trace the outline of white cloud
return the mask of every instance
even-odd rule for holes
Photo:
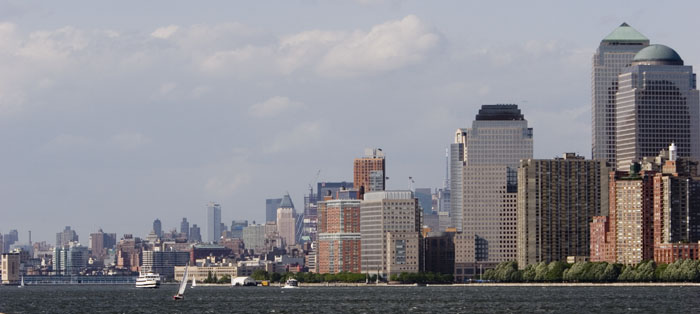
[[[140,133],[134,132],[127,132],[114,135],[111,140],[112,144],[117,148],[123,150],[133,150],[142,146],[150,143],[151,139],[147,137]]]
[[[88,47],[89,40],[84,31],[68,26],[59,29],[47,31],[36,31],[29,34],[28,40],[24,41],[22,46],[17,52],[18,55],[35,59],[40,59],[55,62],[59,59],[64,59],[79,51],[83,50]]]
[[[388,22],[374,26],[368,31],[357,30],[353,32],[318,30],[311,30],[281,37],[277,43],[262,45],[254,45],[250,44],[207,54],[200,62],[201,68],[206,72],[211,73],[240,75],[242,71],[252,74],[264,73],[281,74],[291,74],[296,71],[306,69],[325,77],[348,77],[379,73],[394,70],[423,61],[440,44],[440,36],[413,14],[402,19]]]
[[[252,105],[248,110],[251,115],[257,117],[268,117],[275,116],[282,113],[306,108],[305,107],[304,104],[300,102],[290,100],[288,97],[276,96],[263,102]]]
[[[331,49],[324,57],[317,68],[319,74],[327,76],[349,76],[393,70],[422,61],[429,53],[437,47],[440,40],[438,35],[433,32],[417,17],[412,14],[398,21],[391,21],[375,26],[368,32],[357,31]]]
[[[150,34],[152,37],[162,39],[167,39],[173,35],[179,28],[178,26],[174,25],[171,25],[167,26],[158,28]]]
[[[270,144],[266,144],[265,151],[269,153],[276,153],[281,152],[308,144],[310,142],[316,141],[321,138],[322,133],[324,132],[325,128],[321,121],[317,121],[313,122],[306,122],[299,125],[287,132],[281,132],[275,136]]]
[[[205,189],[207,193],[212,195],[218,198],[222,198],[229,197],[242,187],[246,185],[251,182],[251,176],[247,174],[243,173],[237,174],[230,174],[224,177],[220,176],[213,177],[208,180],[205,185]]]
[[[60,134],[43,145],[43,150],[51,152],[64,151],[73,151],[79,149],[84,149],[93,145],[94,141],[86,136],[66,134]]]

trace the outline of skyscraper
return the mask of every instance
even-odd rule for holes
[[[630,63],[637,52],[649,45],[649,39],[631,27],[627,23],[623,23],[611,33],[602,40],[593,58],[592,89],[592,159],[605,160],[611,163],[612,167],[615,168],[616,107],[616,95],[618,88],[618,75],[623,72]]]
[[[155,234],[156,236],[161,237],[162,237],[162,226],[161,222],[157,217],[153,222],[153,226],[152,230]]]
[[[590,225],[594,216],[608,215],[608,183],[609,169],[605,160],[588,160],[573,153],[566,153],[562,158],[550,159],[532,159],[522,160],[518,172],[517,225],[517,265],[522,268],[540,262],[565,261],[568,256],[579,256],[588,257],[590,253],[589,235]]]
[[[241,239],[242,237],[242,230],[249,225],[247,220],[233,220],[231,224],[231,229],[232,237]]]
[[[359,195],[374,191],[381,191],[385,189],[385,181],[386,177],[385,166],[385,157],[383,152],[379,147],[374,149],[366,149],[364,158],[355,158],[353,171],[354,175],[353,180],[354,189],[359,191]]]
[[[190,228],[189,237],[190,238],[188,238],[190,242],[202,242],[201,232],[200,227],[197,226],[197,224],[193,224]]]
[[[56,234],[56,245],[57,247],[66,246],[71,242],[75,242],[79,241],[79,238],[77,234],[73,229],[72,231],[70,226],[66,226],[64,230],[65,231],[60,232]]]
[[[221,236],[221,207],[219,203],[210,202],[207,206],[207,242],[217,243]]]
[[[243,228],[242,233],[242,239],[244,243],[246,249],[253,250],[257,254],[261,253],[265,248],[265,237],[266,239],[265,225],[256,224],[252,224],[247,226]]]
[[[617,101],[616,120],[616,153],[617,169],[627,169],[631,163],[645,157],[654,157],[661,150],[674,142],[677,147],[678,157],[688,157],[698,160],[700,156],[700,105],[695,75],[691,66],[685,64],[675,50],[663,45],[651,45],[639,51],[634,57],[631,66],[618,76],[619,86],[616,96]]]
[[[190,239],[190,228],[189,223],[185,217],[184,216],[180,225],[180,233],[184,234],[186,239]]]
[[[452,213],[453,224],[458,230],[467,234],[464,238],[474,239],[473,254],[469,252],[464,256],[474,256],[471,267],[489,267],[501,262],[516,259],[516,229],[517,171],[520,160],[532,158],[533,150],[533,131],[516,105],[483,105],[470,129],[457,129],[455,143],[451,145]],[[469,264],[456,266],[468,268]]]
[[[432,192],[430,188],[416,188],[415,191],[415,195],[418,200],[424,214],[425,215],[433,214],[432,213]]]
[[[280,206],[280,204],[282,200],[281,198],[276,198],[274,199],[266,199],[266,222],[275,222],[276,220],[277,214],[277,210]]]
[[[285,245],[294,245],[296,242],[296,225],[295,210],[290,196],[287,193],[282,199],[282,200],[277,211],[277,217],[276,222],[278,230],[279,235],[284,241]]]

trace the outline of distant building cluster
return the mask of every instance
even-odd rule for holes
[[[132,276],[140,272],[155,272],[167,279],[181,278],[186,264],[197,281],[211,276],[249,276],[257,270],[269,272],[363,273],[386,281],[402,273],[433,272],[452,276],[457,283],[469,280],[505,261],[517,261],[518,267],[553,261],[602,261],[632,265],[648,259],[667,264],[683,259],[700,259],[700,104],[694,70],[670,47],[653,43],[625,22],[602,40],[592,59],[592,159],[571,152],[552,159],[534,159],[535,132],[517,104],[491,104],[480,107],[470,127],[458,128],[445,155],[444,182],[440,188],[414,187],[412,176],[407,190],[387,190],[387,158],[383,149],[373,148],[353,160],[352,181],[315,182],[304,197],[303,212],[296,209],[289,194],[265,200],[264,221],[232,220],[229,227],[222,220],[222,205],[213,201],[202,207],[201,216],[206,217],[204,238],[199,226],[183,218],[178,229],[165,230],[158,218],[145,238],[98,231],[90,235],[87,248],[81,244],[75,230],[68,226],[56,235],[55,243],[20,241],[17,230],[0,235],[2,283],[15,285],[22,276]]]

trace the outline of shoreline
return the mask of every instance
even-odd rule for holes
[[[465,283],[443,284],[426,284],[422,285],[416,284],[384,283],[376,284],[354,283],[300,283],[298,287],[637,287],[674,287],[695,286],[700,287],[700,283],[693,282],[615,282],[613,283]],[[119,285],[134,285],[130,283],[79,283],[43,283],[39,284],[30,284],[26,286],[67,286],[74,285],[78,286],[85,285],[89,286],[100,285],[104,286]],[[246,287],[231,286],[230,284],[208,284],[198,283],[197,287],[223,287],[246,288]],[[284,285],[276,283],[268,286],[255,286],[265,288],[279,288]],[[165,283],[160,286],[174,286],[178,283]],[[13,285],[0,285],[3,287]]]

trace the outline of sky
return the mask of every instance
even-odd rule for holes
[[[590,157],[591,129],[591,59],[601,39],[625,21],[655,42],[671,46],[690,66],[700,63],[700,43],[697,39],[699,2],[690,1],[659,7],[656,1],[503,1],[287,0],[271,1],[0,1],[0,188],[0,233],[18,228],[21,242],[27,242],[27,231],[32,230],[32,240],[54,242],[55,234],[70,224],[86,245],[89,234],[98,230],[146,237],[154,219],[160,218],[166,231],[178,226],[183,216],[206,232],[206,204],[212,200],[222,205],[222,219],[228,226],[233,219],[264,221],[266,198],[277,198],[289,192],[298,210],[303,210],[303,194],[318,181],[352,181],[352,160],[363,155],[365,147],[381,147],[386,154],[388,189],[408,189],[408,176],[413,177],[416,187],[441,187],[445,176],[445,153],[458,127],[469,127],[481,104],[517,103],[534,131],[534,158],[551,158],[570,151]]]

